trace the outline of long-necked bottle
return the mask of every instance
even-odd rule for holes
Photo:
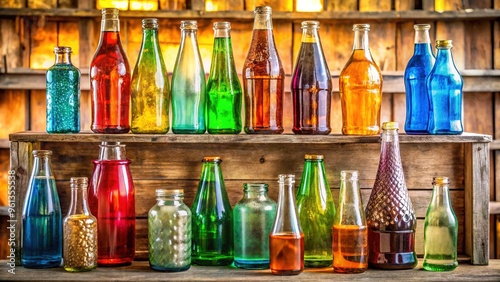
[[[89,198],[88,200],[91,212],[97,218],[98,232],[98,265],[126,265],[131,263],[135,254],[135,195],[133,182],[129,166],[131,162],[126,157],[125,145],[115,142],[103,142],[100,146],[100,152],[99,159],[93,161],[94,167],[89,187]]]
[[[133,72],[131,84],[131,103],[132,109],[131,132],[136,133],[164,134],[168,132],[169,124],[170,90],[167,71],[164,62],[159,42],[158,33],[158,20],[154,18],[142,19],[142,27],[143,35],[141,48],[139,52],[139,56]]]
[[[452,208],[451,201],[449,195],[449,177],[434,177],[433,182],[433,187],[432,198],[426,213],[424,231],[424,255],[423,268],[432,271],[447,271],[454,270],[458,265],[457,256],[458,222],[456,216]]]
[[[120,35],[119,10],[115,8],[106,8],[102,10],[101,33],[99,43],[95,54],[91,62],[89,71],[92,106],[92,123],[91,128],[94,133],[127,133],[130,129],[129,113],[130,109],[130,69],[128,60],[122,46]]]
[[[383,79],[379,68],[372,57],[369,46],[369,36],[370,24],[356,24],[353,26],[354,34],[353,52],[340,74],[339,83],[339,89],[341,101],[342,115],[342,133],[346,135],[375,135],[380,133],[380,116],[382,96],[382,85]]]
[[[426,81],[427,77],[435,63],[435,58],[432,49],[429,33],[430,24],[417,24],[413,26],[415,30],[414,49],[414,53],[407,64],[404,75],[405,88],[406,92],[406,111],[405,132],[408,134],[427,134],[427,128],[429,117],[429,111],[430,103],[427,91]]]
[[[46,150],[33,150],[34,162],[33,168],[25,198],[22,215],[23,220],[21,258],[22,265],[27,268],[44,268],[57,267],[61,264],[62,258],[62,244],[63,238],[61,209],[55,179],[51,167],[51,159],[52,151]]]
[[[304,234],[301,228],[297,208],[295,202],[293,190],[295,181],[295,176],[281,174],[278,181],[279,185],[279,191],[277,211],[269,241],[270,267],[272,274],[279,275],[298,275],[304,270]]]
[[[325,172],[323,155],[311,155],[307,154],[304,160],[304,168],[299,188],[296,195],[298,214],[304,236],[304,263],[306,267],[329,267],[332,263],[332,229],[335,213],[335,207],[334,203]]]
[[[97,219],[90,213],[90,209],[87,202],[87,195],[88,181],[87,177],[73,177],[70,179],[71,191],[71,202],[68,214],[64,219],[63,223],[64,229],[64,270],[73,272],[89,271],[96,268],[98,263],[97,229]]]
[[[196,195],[191,209],[192,213],[192,264],[213,266],[220,265],[230,265],[233,261],[233,213],[225,187],[221,166],[220,165],[221,161],[220,157],[204,157],[202,161],[203,163],[202,172]]]
[[[54,48],[55,58],[55,64],[47,70],[46,75],[46,129],[48,133],[78,133],[80,130],[80,70],[74,66],[71,61],[71,47],[58,46]]]
[[[212,59],[210,74],[208,79],[207,88],[207,131],[212,134],[237,134],[241,132],[242,126],[241,118],[242,98],[242,90],[236,70],[233,53],[230,31],[231,26],[229,22],[215,22],[213,26],[214,32],[214,39]]]
[[[378,169],[374,185],[366,208],[369,242],[369,265],[374,268],[389,269],[410,269],[415,267],[417,263],[415,248],[415,233],[417,221],[415,215],[406,185],[400,154],[398,128],[398,122],[385,122],[382,126],[381,140],[382,144]]]
[[[333,266],[334,272],[341,273],[360,273],[365,272],[368,267],[368,235],[367,226],[358,180],[358,171],[355,170],[351,171],[341,171],[340,186],[339,202],[333,225],[333,241],[332,245],[333,253]]]
[[[199,50],[197,39],[197,21],[182,21],[180,26],[181,32],[181,41],[172,76],[172,132],[178,134],[201,134],[205,132],[206,128],[205,120],[206,110],[206,84],[205,73]]]
[[[300,49],[292,78],[293,120],[293,126],[292,131],[296,134],[329,134],[331,131],[330,121],[331,101],[332,83],[328,65],[325,59],[318,32],[319,26],[319,22],[315,21],[302,21],[302,40]]]
[[[255,8],[255,17],[252,38],[250,48],[246,59],[244,63],[242,74],[243,80],[243,87],[245,99],[245,124],[244,129],[246,133],[250,134],[254,133],[263,134],[279,134],[284,131],[283,124],[283,98],[285,73],[280,59],[278,53],[274,39],[271,15],[273,10],[268,6],[259,6]]]
[[[428,127],[427,129],[430,134],[463,134],[463,107],[462,103],[463,95],[463,80],[461,75],[455,66],[451,50],[453,46],[451,40],[436,40],[436,46],[437,50],[436,61],[433,68],[427,78],[427,88],[430,99],[430,111]]]

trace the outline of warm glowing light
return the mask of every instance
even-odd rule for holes
[[[206,1],[205,2],[205,10],[208,11],[217,11],[217,6],[213,4],[213,2],[208,0]]]
[[[130,10],[137,10],[154,11],[158,10],[158,1],[130,1]]]
[[[120,10],[128,10],[129,5],[129,1],[127,0],[98,0],[97,3],[96,8],[100,10],[100,9],[107,8],[116,8]]]
[[[322,11],[323,9],[323,1],[321,0],[297,0],[296,3],[296,11],[301,12],[315,12]]]

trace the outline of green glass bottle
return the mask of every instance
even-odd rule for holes
[[[212,134],[237,134],[241,132],[242,126],[241,116],[242,100],[242,88],[236,71],[232,48],[230,33],[230,22],[215,22],[213,26],[214,32],[214,41],[210,75],[208,79],[207,88],[208,97],[207,102],[207,131]]]
[[[169,123],[170,89],[167,73],[160,47],[158,36],[158,20],[154,18],[142,19],[142,27],[143,33],[142,44],[137,62],[134,69],[131,82],[131,99],[132,111],[131,132],[136,133],[163,134],[168,132],[169,128]]]
[[[202,172],[196,195],[191,209],[192,213],[192,263],[198,265],[213,266],[228,265],[232,263],[233,259],[233,213],[226,190],[220,165],[221,161],[220,157],[205,157],[203,160]]]
[[[332,265],[332,230],[335,213],[335,207],[333,199],[328,183],[324,167],[324,159],[323,155],[305,155],[304,169],[298,191],[296,196],[299,219],[304,235],[304,265],[307,267],[327,267]]]

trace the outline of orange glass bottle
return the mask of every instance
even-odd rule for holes
[[[357,24],[353,25],[354,37],[353,51],[350,58],[344,67],[340,74],[339,85],[342,113],[342,133],[346,135],[375,135],[380,133],[380,117],[382,94],[382,76],[379,68],[374,61],[369,48],[368,33],[370,29],[370,24]]]

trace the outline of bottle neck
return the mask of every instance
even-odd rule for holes
[[[230,38],[230,29],[228,28],[218,28],[214,30],[214,38]]]
[[[101,32],[107,32],[105,31],[112,32],[119,32],[120,30],[119,13],[117,9],[112,8],[110,9],[103,9],[102,13],[101,28]]]
[[[202,174],[201,178],[203,181],[210,182],[219,182],[222,178],[222,173],[220,168],[220,164],[217,162],[204,162],[203,165],[202,170]]]
[[[273,29],[272,22],[271,13],[256,13],[255,16],[253,29],[255,30],[258,29],[271,30]]]
[[[149,43],[158,42],[158,29],[154,28],[143,28],[143,43]]]
[[[307,195],[318,195],[322,198],[326,199],[326,191],[327,187],[323,184],[327,183],[324,170],[324,161],[321,159],[316,159],[312,160],[310,159],[306,159],[304,165],[304,171],[301,180],[300,189],[298,194]],[[318,185],[309,185],[314,182]],[[312,190],[312,187],[317,187],[317,189]]]
[[[308,26],[307,27],[303,27],[301,43],[315,43],[319,42],[318,26]]]
[[[245,184],[244,189],[244,194],[243,198],[248,199],[263,199],[267,198],[268,188],[267,184]]]
[[[160,206],[164,205],[168,205],[179,206],[183,204],[183,200],[184,198],[183,196],[175,195],[171,195],[169,196],[158,196],[157,199],[157,204]]]
[[[50,156],[46,155],[41,155],[43,156],[35,156],[33,170],[33,174],[34,176],[47,177],[47,178],[52,177],[51,166],[51,161]]]
[[[102,144],[100,145],[100,149],[99,160],[126,160],[126,156],[125,145],[117,144],[113,144],[105,143],[107,144]]]
[[[426,43],[430,44],[431,42],[429,34],[429,29],[418,29],[416,30],[415,31],[415,36],[414,43],[417,44],[422,44]]]
[[[335,218],[334,224],[347,225],[353,225],[364,226],[366,225],[366,221],[358,180],[358,171],[341,171],[341,179],[340,186],[339,203],[337,212]]]
[[[292,233],[297,235],[302,234],[302,232],[299,221],[297,209],[295,204],[295,200],[293,190],[295,181],[293,175],[279,175],[279,193],[277,207],[277,211],[273,227],[272,234],[285,233]]]
[[[71,215],[76,215],[81,214],[86,215],[90,215],[90,210],[88,206],[87,199],[87,185],[76,185],[78,186],[73,186],[71,189],[71,202],[70,207],[68,212],[68,216]]]
[[[436,64],[439,64],[439,66],[453,66],[454,68],[454,63],[451,50],[451,47],[438,47],[437,50],[436,60]]]
[[[369,40],[368,33],[369,35],[369,30],[365,29],[354,30],[354,39],[353,50],[363,50],[369,52]]]
[[[436,206],[442,207],[446,207],[447,208],[451,206],[450,202],[449,193],[449,185],[447,184],[434,184],[433,189],[433,191],[431,205]]]
[[[71,58],[70,53],[66,52],[60,52],[55,54],[55,64],[71,64]]]

